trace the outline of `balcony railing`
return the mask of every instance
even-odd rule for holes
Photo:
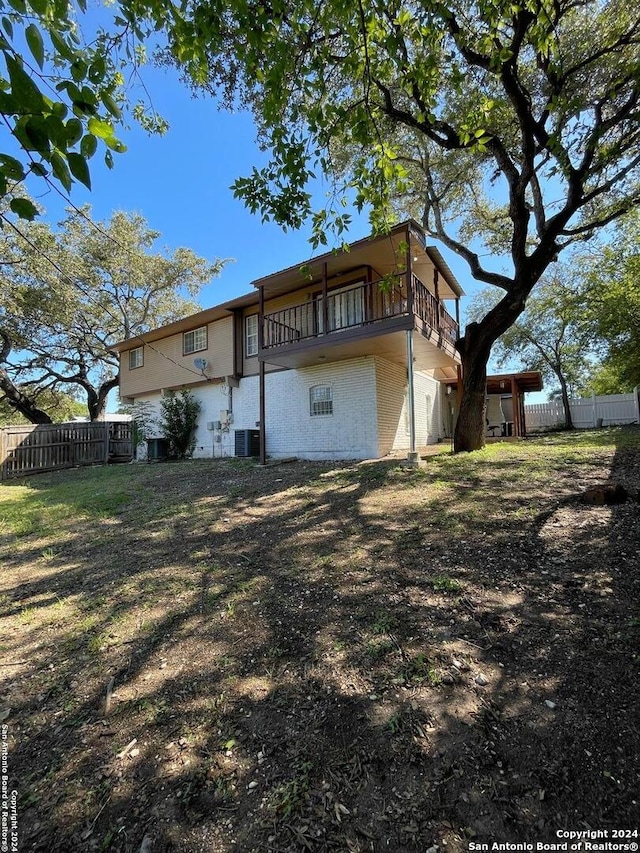
[[[442,305],[417,277],[413,274],[412,279],[414,307],[414,313],[433,330],[443,335],[450,343],[455,344],[458,337],[458,324]]]
[[[263,321],[263,348],[267,349],[303,341],[339,331],[367,326],[395,318],[409,315],[405,276],[399,276],[390,280],[366,283],[332,292],[327,295],[326,315],[322,296],[301,304],[285,308],[265,315]],[[456,322],[416,276],[412,276],[414,313],[433,330],[438,331],[450,342],[456,342],[458,326]]]

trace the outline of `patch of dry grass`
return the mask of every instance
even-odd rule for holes
[[[637,698],[618,688],[637,668],[640,531],[636,503],[604,508],[582,507],[575,498],[584,488],[612,477],[634,491],[640,485],[640,430],[628,429],[545,437],[523,443],[495,444],[474,455],[431,455],[417,472],[395,461],[360,464],[298,463],[263,469],[237,459],[88,469],[45,475],[0,486],[0,593],[3,713],[9,730],[11,784],[19,791],[23,849],[137,851],[147,836],[159,851],[414,851],[445,844],[454,853],[468,849],[468,840],[551,840],[560,825],[624,826],[636,809],[637,770],[629,758],[637,749]],[[113,678],[113,697],[105,717],[105,694]]]

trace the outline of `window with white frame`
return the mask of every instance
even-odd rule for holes
[[[143,347],[138,347],[129,351],[129,369],[131,370],[142,367],[144,362],[143,353]]]
[[[257,356],[258,352],[258,315],[256,314],[245,317],[245,352],[247,357]]]
[[[333,398],[332,387],[324,385],[311,386],[309,393],[310,397],[310,416],[325,416],[333,414]]]
[[[183,335],[183,354],[186,355],[207,349],[207,327],[203,326],[185,333]]]

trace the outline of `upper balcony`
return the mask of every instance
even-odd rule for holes
[[[260,289],[259,338],[258,356],[261,361],[285,367],[299,367],[367,355],[376,355],[403,364],[407,356],[407,331],[413,332],[414,354],[417,369],[453,368],[460,360],[454,346],[458,336],[458,323],[445,308],[444,299],[455,300],[456,304],[463,291],[437,250],[426,246],[424,234],[416,223],[408,222],[396,227],[390,235],[359,241],[351,245],[347,251],[329,253],[306,264],[275,273],[254,283]]]
[[[458,360],[455,345],[459,329],[458,324],[442,304],[415,275],[411,276],[410,298],[407,293],[406,276],[402,275],[327,292],[326,300],[321,294],[310,300],[265,313],[262,318],[262,344],[260,355],[262,360],[286,366],[305,366],[325,360],[335,360],[369,354],[379,355],[394,361],[403,361],[406,354],[405,332],[413,329],[419,369],[450,366]]]
[[[350,287],[346,287],[327,294],[326,303],[322,295],[308,301],[265,314],[263,318],[263,351],[269,350],[331,335],[349,330],[365,330],[369,334],[379,334],[397,329],[411,328],[411,319],[414,315],[430,333],[436,333],[444,342],[454,346],[458,335],[458,324],[444,307],[416,276],[412,275],[413,312],[407,297],[406,279],[404,275]],[[402,322],[393,322],[400,317]]]

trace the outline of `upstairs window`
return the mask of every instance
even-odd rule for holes
[[[129,351],[129,369],[131,370],[142,367],[144,362],[143,351],[143,347],[139,347]]]
[[[203,326],[183,334],[183,354],[186,355],[207,349],[207,327]]]
[[[245,322],[245,352],[247,357],[250,357],[258,355],[258,315],[254,314],[246,317]]]
[[[310,388],[310,417],[321,416],[333,415],[333,403],[332,386],[318,385]]]

